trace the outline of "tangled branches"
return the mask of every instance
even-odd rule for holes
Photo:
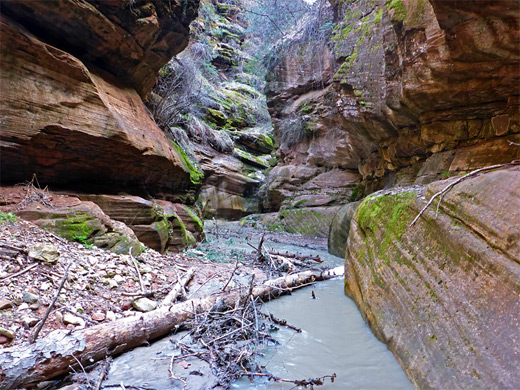
[[[234,308],[229,308],[220,300],[210,309],[204,313],[197,314],[193,320],[186,324],[191,329],[189,333],[193,341],[193,345],[178,343],[182,354],[171,359],[182,359],[189,356],[195,356],[209,364],[213,373],[222,386],[229,386],[232,381],[242,376],[244,372],[261,372],[256,360],[256,356],[261,345],[276,344],[275,340],[266,332],[275,328],[264,322],[260,322],[261,317],[257,309],[261,304],[249,295],[243,302],[238,302]]]

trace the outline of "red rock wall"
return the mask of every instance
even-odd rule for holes
[[[299,165],[358,170],[370,190],[400,184],[426,183],[446,175],[520,158],[520,151],[509,142],[518,142],[520,129],[519,102],[520,69],[519,24],[520,6],[517,2],[505,1],[487,2],[394,0],[375,2],[371,1],[339,2],[336,6],[337,21],[326,47],[321,42],[310,45],[296,41],[288,59],[282,59],[272,70],[268,92],[269,102],[280,137],[285,129],[279,124],[296,112],[304,123],[301,130],[309,133],[296,144],[281,145],[281,163],[288,165]],[[330,70],[321,63],[328,62],[332,51],[338,63],[331,81]],[[321,84],[317,85],[316,69],[323,69]],[[293,67],[287,66],[288,61],[292,63],[304,62],[305,66]]]
[[[185,17],[181,6],[169,1],[124,2],[50,1],[15,1],[2,4],[2,46],[0,107],[2,116],[1,144],[2,183],[14,183],[29,180],[34,172],[41,183],[63,188],[112,193],[121,191],[193,202],[197,187],[191,182],[182,157],[171,145],[169,140],[150,117],[139,94],[146,95],[154,84],[157,70],[186,45],[188,35],[187,26],[194,14],[191,10]],[[144,18],[144,7],[152,14]],[[189,2],[186,6],[195,7],[197,2]]]

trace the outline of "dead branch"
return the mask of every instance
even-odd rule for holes
[[[100,390],[101,386],[102,383],[108,371],[111,361],[111,359],[110,358],[106,358],[104,363],[99,375],[98,380],[95,387],[94,386],[94,390]]]
[[[39,264],[35,263],[30,266],[14,274],[9,275],[1,277],[0,280],[7,280],[21,275],[29,271],[34,268]]]
[[[53,300],[49,306],[44,316],[38,325],[30,339],[30,343],[33,344],[37,338],[42,328],[49,316],[51,312],[66,281],[69,270],[72,264],[72,260],[71,262],[70,260],[65,270],[65,272],[60,284],[57,292]]]
[[[180,381],[183,385],[183,389],[185,389],[187,382],[183,379],[175,376],[173,371],[173,367],[175,358],[175,356],[172,356],[170,360],[169,371],[171,378],[175,380]]]
[[[320,386],[324,385],[324,380],[328,378],[331,380],[332,384],[337,376],[335,372],[331,375],[326,375],[316,378],[312,378],[300,380],[285,379],[272,375],[268,373],[256,373],[244,371],[242,375],[252,377],[254,376],[259,377],[266,377],[270,381],[279,382],[292,383],[296,386],[306,387],[310,386],[312,390],[314,386]]]
[[[178,281],[175,286],[166,296],[163,300],[160,306],[168,306],[175,302],[182,294],[186,298],[185,287],[193,278],[195,272],[194,268],[190,268],[187,272],[182,279],[178,279]]]
[[[284,326],[297,332],[297,333],[301,333],[302,329],[289,324],[288,324],[286,320],[280,319],[276,317],[275,318],[273,314],[269,314],[261,313],[265,318],[280,326]]]
[[[84,366],[90,365],[109,356],[117,355],[125,351],[168,334],[176,327],[213,307],[219,299],[224,307],[235,307],[236,302],[243,302],[241,290],[232,290],[203,298],[186,301],[170,306],[161,307],[153,311],[74,331],[57,330],[29,345],[22,345],[4,349],[0,357],[0,378],[4,378],[0,387],[11,388],[26,387],[55,377],[70,371],[70,365],[75,363],[73,353]],[[324,272],[307,271],[268,281],[259,286],[253,287],[251,297],[266,300],[276,297],[310,282],[329,279],[343,274],[343,266]]]
[[[230,276],[230,277],[224,286],[221,291],[224,292],[229,284],[233,278],[238,268],[239,264],[239,258],[237,257],[236,261],[235,266]]]
[[[435,198],[446,193],[457,184],[469,177],[474,176],[480,173],[495,169],[507,167],[509,166],[520,165],[520,161],[514,161],[509,163],[503,164],[498,164],[478,169],[471,172],[463,176],[452,182],[446,186],[440,191],[434,194],[423,208],[411,223],[409,226],[413,226],[420,217],[433,202]]]
[[[27,252],[29,251],[25,248],[20,247],[10,244],[2,242],[0,242],[0,247],[2,247],[12,251],[19,252],[25,254],[29,253]]]
[[[288,258],[294,258],[300,260],[311,260],[320,263],[324,262],[323,261],[318,255],[305,255],[286,252],[280,252],[272,250],[269,250],[268,253],[272,255],[282,256]]]
[[[131,252],[131,247],[129,250],[129,255],[132,261],[136,271],[140,285],[141,291],[143,293],[147,292],[144,286],[139,268],[137,262],[133,256]]]

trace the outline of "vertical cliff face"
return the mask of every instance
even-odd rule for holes
[[[284,58],[273,68],[268,89],[269,104],[275,117],[280,119],[279,132],[283,132],[289,117],[300,122],[301,139],[281,146],[282,161],[287,165],[325,166],[359,171],[370,190],[397,184],[426,183],[441,177],[499,162],[506,162],[518,157],[518,149],[509,144],[519,138],[518,89],[513,87],[519,84],[518,5],[508,0],[469,6],[466,2],[406,1],[344,1],[335,4],[336,22],[326,42],[312,41],[310,51],[300,42],[294,42],[291,55]],[[336,66],[322,66],[332,62],[331,57],[336,59]],[[290,66],[299,62],[304,66]],[[328,27],[324,20],[321,27]],[[317,76],[316,69],[323,71]]]
[[[133,1],[125,0],[103,1],[33,1],[17,0],[2,3],[1,75],[2,91],[0,98],[2,121],[0,133],[2,185],[29,182],[34,173],[42,186],[48,185],[54,189],[115,194],[120,192],[193,204],[200,185],[184,155],[158,127],[147,111],[142,99],[148,96],[155,82],[157,71],[188,44],[188,25],[197,13],[198,1]],[[151,245],[163,250],[168,246],[168,223],[160,228],[154,225],[157,218],[152,218],[147,229],[163,244]],[[3,205],[13,204],[7,199]]]

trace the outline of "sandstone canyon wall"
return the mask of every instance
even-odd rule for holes
[[[481,2],[476,7],[467,2],[394,1],[363,1],[333,2],[336,23],[330,25],[330,18],[322,20],[321,29],[330,33],[321,39],[289,38],[284,49],[269,75],[266,93],[280,143],[280,163],[270,180],[266,207],[276,210],[281,206],[280,193],[286,200],[290,193],[297,194],[287,180],[278,180],[288,169],[302,172],[288,177],[300,177],[307,183],[325,170],[360,174],[367,192],[394,185],[424,184],[437,179],[495,163],[507,162],[520,157],[518,148],[510,143],[519,141],[519,33],[518,4],[509,1]],[[287,130],[298,134],[287,140]]]
[[[34,1],[17,0],[2,3],[1,76],[2,93],[0,97],[1,117],[1,180],[3,186],[30,181],[34,173],[42,187],[48,185],[54,190],[61,190],[67,193],[126,194],[190,204],[194,203],[200,185],[184,155],[176,148],[150,117],[142,101],[148,97],[160,68],[187,45],[189,24],[197,14],[198,1],[133,1],[125,0],[103,1]],[[135,232],[138,237],[154,236],[143,241],[162,251],[168,246],[168,235],[173,236],[170,222],[166,217],[157,215],[146,222],[147,227]],[[11,201],[3,201],[4,207],[14,207]],[[117,218],[106,208],[109,217]],[[100,202],[99,207],[103,208],[106,202]],[[135,205],[145,202],[142,198]]]
[[[519,360],[518,337],[520,267],[518,211],[520,172],[515,165],[462,180],[444,197],[439,207],[436,201],[414,226],[408,226],[431,196],[460,175],[487,166],[520,160],[520,10],[518,2],[502,1],[464,2],[410,0],[360,1],[332,1],[334,23],[323,17],[320,31],[330,31],[319,40],[297,36],[289,37],[269,76],[266,93],[280,147],[280,162],[267,179],[264,207],[282,214],[304,213],[347,203],[336,215],[330,231],[329,251],[345,257],[345,292],[353,298],[376,335],[388,344],[417,388],[514,388],[520,380],[515,364]],[[387,187],[357,204],[359,197]],[[317,179],[326,175],[335,178],[329,182]],[[321,182],[313,192],[311,182]]]

